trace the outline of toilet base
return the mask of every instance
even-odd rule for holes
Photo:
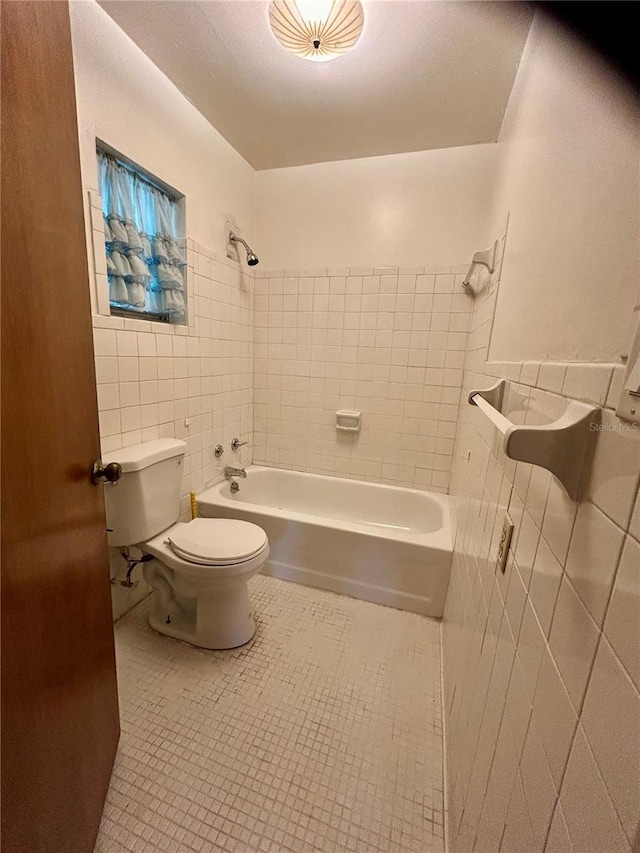
[[[205,649],[220,650],[235,648],[244,645],[253,638],[256,628],[247,583],[247,574],[217,578],[205,577],[194,580],[170,569],[157,559],[145,564],[144,571],[145,578],[152,588],[152,609],[148,622],[155,631]],[[251,575],[255,574],[260,566],[251,567]]]
[[[252,620],[253,625],[251,630],[246,632],[246,639],[242,639],[238,642],[233,641],[233,645],[226,645],[229,640],[220,639],[224,645],[204,645],[199,640],[192,628],[191,631],[182,624],[183,620],[179,618],[172,618],[171,622],[167,624],[165,616],[152,612],[148,618],[148,623],[151,628],[157,632],[166,636],[189,643],[194,646],[211,650],[224,650],[236,648],[243,646],[252,640],[255,634],[256,628],[255,622],[252,616]]]

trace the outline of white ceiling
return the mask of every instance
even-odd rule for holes
[[[289,54],[275,41],[268,24],[268,2],[262,0],[99,0],[101,6],[219,131],[256,169],[263,169],[496,141],[532,16],[532,10],[526,2],[434,2],[430,0],[364,0],[365,26],[361,39],[349,54],[329,62],[313,63]]]

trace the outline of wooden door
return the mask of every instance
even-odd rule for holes
[[[93,849],[119,736],[119,729],[109,575],[102,487],[91,485],[90,468],[100,455],[87,262],[83,214],[68,3],[64,2],[0,2],[2,30],[2,342],[2,708],[1,741],[2,853],[88,853]]]

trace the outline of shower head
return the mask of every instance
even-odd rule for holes
[[[247,255],[247,264],[250,266],[254,266],[258,264],[259,260],[245,240],[231,232],[230,230],[229,235],[229,241],[232,243],[241,243],[244,247],[246,251]]]

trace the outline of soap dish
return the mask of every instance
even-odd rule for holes
[[[360,432],[361,416],[361,412],[342,410],[336,411],[336,428],[341,431],[356,432]]]

